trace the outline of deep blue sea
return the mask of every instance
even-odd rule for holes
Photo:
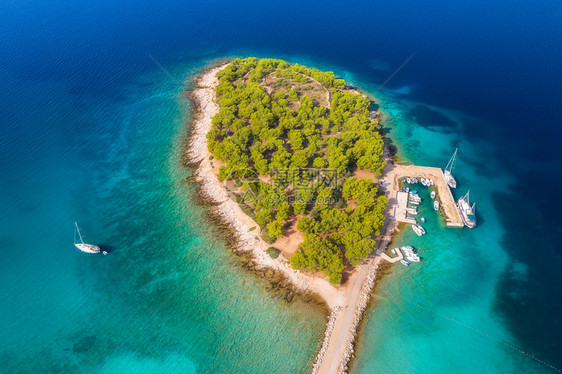
[[[459,147],[457,198],[469,188],[477,207],[478,226],[472,230],[446,229],[427,203],[421,207],[429,234],[421,239],[403,229],[395,243],[418,246],[425,262],[405,268],[397,264],[380,283],[360,332],[353,373],[550,373],[562,369],[562,248],[558,186],[562,185],[562,4],[558,1],[412,1],[231,1],[9,1],[0,2],[0,345],[1,373],[307,373],[322,337],[325,319],[320,308],[300,302],[288,304],[266,291],[267,284],[243,270],[194,197],[194,187],[186,181],[191,171],[181,163],[191,106],[184,92],[193,76],[214,60],[241,56],[276,57],[332,71],[380,99],[386,126],[404,162],[443,167],[455,148]],[[78,221],[88,241],[99,243],[111,254],[89,257],[72,246],[73,222]]]

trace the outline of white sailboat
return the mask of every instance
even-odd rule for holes
[[[471,228],[475,227],[476,223],[475,210],[475,202],[471,207],[469,199],[469,190],[466,195],[460,198],[457,203],[463,222],[467,227]]]
[[[454,153],[447,165],[444,171],[444,175],[446,183],[452,188],[456,188],[457,184],[456,181],[452,175],[455,164],[458,148],[456,148]]]
[[[84,243],[79,228],[77,224],[77,222],[75,222],[74,243],[75,246],[83,252],[90,253],[100,253],[100,249],[97,245],[89,244]],[[76,234],[77,232],[80,240],[80,241],[81,242],[77,243],[76,238]]]

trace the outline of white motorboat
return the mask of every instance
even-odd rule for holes
[[[438,211],[440,207],[439,201],[437,200],[435,200],[433,204],[434,210]]]
[[[431,191],[430,197],[432,198],[430,199],[434,199],[436,196],[436,192],[435,191]]]
[[[417,254],[413,253],[412,254],[407,256],[406,258],[408,261],[415,262],[421,262],[421,259]]]
[[[425,234],[426,233],[424,229],[419,225],[413,225],[412,228],[415,233],[419,236],[421,236]]]
[[[403,259],[400,260],[400,261],[403,265],[408,266],[409,266],[409,263]]]
[[[404,246],[400,248],[404,256],[408,261],[415,262],[420,262],[421,260],[421,258],[414,252],[414,248],[410,246]]]

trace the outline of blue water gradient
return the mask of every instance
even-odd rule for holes
[[[190,171],[180,163],[190,105],[182,92],[201,67],[216,58],[251,55],[277,57],[333,71],[380,98],[392,139],[400,146],[400,158],[421,164],[443,166],[454,148],[459,146],[458,195],[469,188],[477,206],[479,225],[473,230],[447,230],[428,206],[428,235],[420,240],[406,229],[396,241],[421,247],[424,263],[406,268],[396,266],[375,293],[375,303],[361,329],[354,372],[551,372],[539,359],[561,368],[559,342],[562,337],[562,280],[557,273],[562,263],[559,245],[562,235],[554,188],[562,183],[559,152],[562,92],[562,6],[558,1],[516,2],[502,0],[494,2],[334,1],[321,5],[311,1],[261,2],[250,1],[56,2],[51,0],[0,3],[0,209],[0,280],[3,287],[0,310],[0,357],[7,372],[307,372],[321,337],[324,321],[319,309],[299,303],[288,305],[265,292],[265,284],[243,271],[194,201],[193,187],[184,182]],[[111,252],[107,257],[78,254],[70,244],[73,221],[78,219],[88,240],[100,243]]]

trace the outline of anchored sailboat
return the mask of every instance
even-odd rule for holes
[[[83,252],[90,253],[99,253],[100,249],[97,245],[87,244],[83,241],[77,222],[75,222],[74,243],[75,246]],[[76,234],[77,232],[80,240],[80,241],[81,242],[77,243],[76,238]]]
[[[444,171],[444,175],[446,183],[452,188],[456,188],[457,184],[452,174],[455,164],[458,149],[457,147],[453,155],[447,165]]]
[[[471,228],[475,227],[476,223],[475,210],[475,202],[471,207],[469,199],[469,190],[466,195],[458,199],[457,205],[461,214],[461,217],[464,223],[467,227]]]

